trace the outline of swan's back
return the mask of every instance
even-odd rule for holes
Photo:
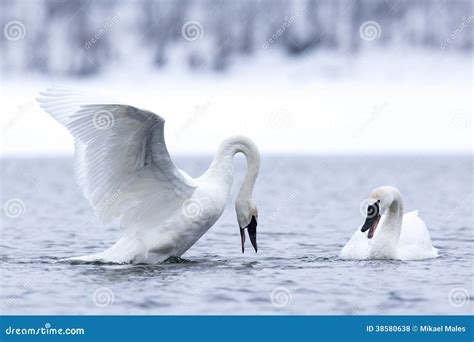
[[[402,260],[416,260],[430,258],[434,258],[438,256],[438,250],[433,246],[432,241],[427,228],[423,220],[418,215],[418,211],[412,211],[404,215],[403,220],[402,231],[401,231],[397,254],[398,258]]]

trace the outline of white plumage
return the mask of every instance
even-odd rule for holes
[[[53,88],[41,93],[38,101],[43,109],[70,131],[75,140],[75,170],[79,186],[100,220],[105,223],[120,217],[123,235],[116,244],[104,252],[71,259],[76,260],[126,263],[131,262],[161,262],[172,256],[180,256],[198,240],[219,218],[225,207],[233,180],[233,156],[240,152],[246,155],[248,163],[247,174],[236,202],[236,209],[241,232],[251,224],[253,216],[257,219],[257,209],[252,199],[252,191],[258,172],[260,159],[257,147],[250,139],[240,136],[227,139],[221,144],[209,170],[199,178],[194,179],[176,167],[170,157],[164,139],[164,120],[154,113],[127,105],[99,101],[81,93],[61,88]],[[249,229],[252,243],[256,245],[256,221]]]
[[[381,211],[387,211],[386,215],[381,216],[380,221],[378,221],[374,236],[370,240],[366,233],[358,229],[341,251],[341,257],[347,259],[385,259],[416,260],[439,257],[437,249],[433,247],[431,238],[427,228],[423,221],[418,215],[418,211],[414,211],[404,214],[401,196],[398,190],[392,187],[385,186],[375,189],[370,196],[370,201],[373,203],[380,201]]]

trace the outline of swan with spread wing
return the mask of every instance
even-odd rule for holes
[[[246,137],[236,136],[223,140],[209,168],[201,177],[193,178],[175,166],[169,155],[164,138],[164,119],[154,113],[128,105],[98,102],[81,93],[61,88],[52,88],[40,93],[38,101],[43,109],[68,129],[75,139],[75,171],[80,188],[101,221],[105,223],[121,217],[122,236],[113,246],[103,252],[69,259],[88,262],[137,263],[158,263],[175,256],[180,256],[194,244],[208,229],[214,225],[223,212],[227,202],[233,181],[233,156],[238,153],[243,153],[247,160],[247,171],[237,197],[235,205],[241,238],[242,252],[244,251],[246,229],[252,245],[257,253],[257,207],[252,197],[252,193],[259,170],[260,156],[256,145]]]

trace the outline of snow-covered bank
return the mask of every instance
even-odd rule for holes
[[[171,64],[165,69],[152,69],[138,63],[133,66],[111,65],[100,77],[76,79],[27,75],[20,77],[5,76],[2,80],[2,154],[71,153],[72,140],[63,128],[39,109],[33,99],[39,91],[52,85],[64,85],[99,94],[154,111],[167,119],[166,137],[172,153],[212,153],[220,140],[231,134],[245,134],[252,137],[264,152],[311,153],[472,153],[472,115],[473,109],[472,60],[470,55],[422,51],[367,51],[357,57],[325,53],[313,54],[295,59],[289,59],[279,54],[261,54],[238,63],[225,73],[193,72],[177,64]]]

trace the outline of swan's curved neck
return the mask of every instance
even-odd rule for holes
[[[384,239],[390,240],[392,244],[396,247],[398,243],[401,232],[404,212],[403,207],[403,203],[400,194],[397,192],[392,193],[393,200],[387,210],[384,222],[380,230],[378,240],[380,241]]]
[[[397,257],[398,244],[402,228],[403,212],[403,205],[400,194],[398,192],[392,192],[393,199],[387,210],[384,221],[381,227],[377,228],[379,230],[378,234],[374,237],[372,246],[370,252],[371,257],[385,259],[392,259]]]
[[[219,147],[210,167],[204,176],[210,176],[224,181],[228,187],[229,192],[233,181],[233,159],[236,153],[243,153],[247,160],[247,171],[239,193],[238,198],[250,198],[252,194],[253,188],[259,171],[260,163],[260,156],[257,146],[249,139],[242,136],[236,136],[224,140]]]

